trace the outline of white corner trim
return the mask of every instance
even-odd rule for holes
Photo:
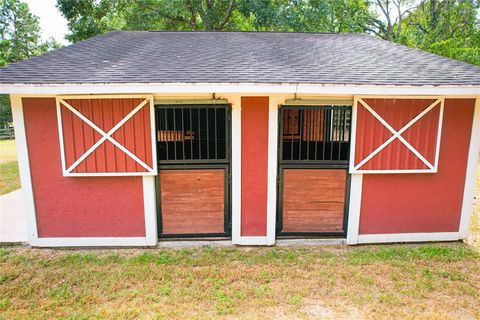
[[[444,97],[435,97],[435,101],[429,105],[400,129],[396,130],[360,97],[354,97],[354,115],[351,117],[356,131],[358,108],[359,104],[387,129],[393,135],[385,141],[367,156],[362,159],[359,163],[355,163],[355,156],[356,150],[353,148],[351,153],[349,169],[350,173],[410,173],[436,173],[438,169],[438,163],[441,139],[441,134],[443,121],[444,101]],[[402,133],[409,129],[413,125],[424,116],[437,107],[439,107],[439,113],[437,131],[435,154],[434,163],[431,163],[402,136]],[[429,168],[427,169],[402,169],[398,170],[382,169],[378,170],[360,169],[367,163],[396,139],[397,139],[411,152]],[[351,144],[355,146],[356,133],[352,134],[352,140]],[[383,97],[386,99],[398,98],[392,95],[391,97]],[[408,96],[401,96],[402,99],[408,99]],[[419,98],[411,96],[410,98]]]
[[[349,206],[348,219],[346,244],[353,245],[358,243],[359,233],[359,228],[361,209],[362,190],[363,178],[363,174],[352,174],[350,179]]]
[[[231,154],[232,158],[231,163],[231,185],[232,199],[231,203],[232,217],[231,221],[232,225],[232,244],[241,244],[241,169],[242,154],[241,141],[241,96],[233,96],[231,97],[227,97],[232,106],[231,125],[231,143],[232,147]]]
[[[144,210],[144,218],[145,228],[146,244],[149,246],[154,246],[158,243],[157,232],[157,226],[156,203],[156,196],[155,181],[155,177],[149,176],[144,176],[142,180],[143,184]]]
[[[154,112],[153,95],[139,96],[131,96],[123,95],[115,96],[93,95],[87,96],[56,96],[57,119],[60,147],[62,170],[64,176],[144,176],[157,174],[156,153],[156,144]],[[112,128],[107,132],[100,128],[84,115],[64,100],[73,99],[95,99],[126,98],[143,98],[144,100],[131,111]],[[150,116],[150,125],[152,136],[151,149],[152,147],[152,168],[111,136],[118,130],[131,118],[140,110],[148,104]],[[145,172],[106,172],[84,173],[76,173],[72,171],[101,145],[107,140],[113,144],[146,170]],[[67,109],[102,136],[100,139],[85,152],[72,164],[67,169],[66,165],[62,116],[62,107]]]
[[[358,244],[388,243],[411,242],[421,242],[444,241],[457,241],[461,238],[459,232],[435,232],[431,233],[409,233],[387,234],[378,234],[358,235]]]
[[[29,160],[28,147],[25,128],[23,108],[22,98],[20,96],[12,95],[10,96],[15,133],[18,161],[20,174],[21,186],[24,198],[26,221],[29,242],[32,246],[38,237],[35,206],[31,178],[31,174]]]
[[[267,193],[267,245],[274,245],[275,243],[276,232],[277,188],[277,176],[278,144],[278,114],[279,100],[275,97],[269,97],[269,111],[268,134],[268,175],[267,182],[268,180]]]
[[[272,245],[269,240],[267,236],[241,236],[237,241],[233,241],[232,240],[233,244],[239,245],[256,246],[261,246]]]
[[[149,246],[154,246],[157,244],[149,244],[146,237],[59,237],[57,238],[43,237],[37,239],[34,244],[30,244],[34,247],[101,247],[111,247],[124,246],[128,247]]]
[[[459,228],[460,236],[463,240],[468,237],[470,224],[470,218],[473,211],[473,203],[476,175],[476,171],[478,163],[480,148],[480,97],[477,97],[475,105],[475,109],[472,124],[467,166],[465,180],[465,185],[464,189],[460,224]]]
[[[155,110],[154,100],[154,96],[153,95],[149,96],[150,125],[151,134],[152,160],[152,171],[151,171],[154,176],[158,175],[158,169],[157,148],[157,134]]]

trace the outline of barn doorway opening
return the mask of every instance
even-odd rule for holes
[[[347,224],[349,177],[348,171],[351,129],[351,105],[282,105],[279,111],[279,146],[278,177],[277,236],[345,236]]]
[[[159,238],[190,237],[227,237],[231,234],[230,179],[230,162],[231,112],[229,104],[198,104],[188,105],[155,105],[157,154],[159,172],[157,182],[157,220]]]

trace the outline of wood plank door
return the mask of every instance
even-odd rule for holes
[[[155,110],[156,118],[156,125],[157,155],[159,172],[157,182],[158,234],[159,238],[183,237],[229,237],[231,228],[230,191],[230,139],[231,133],[230,106],[221,104],[179,104],[175,105],[157,105]]]
[[[161,229],[162,236],[197,236],[202,235],[219,236],[227,234],[226,223],[228,218],[226,214],[226,169],[214,168],[216,169],[194,169],[160,170],[159,175],[159,180],[160,184],[159,188]]]
[[[310,106],[294,105],[290,106],[281,106],[279,114],[280,131],[279,136],[279,165],[278,172],[279,178],[277,212],[277,235],[282,236],[300,236],[304,235],[319,236],[344,236],[346,232],[346,218],[349,182],[348,166],[350,143],[351,106],[345,105],[324,105]]]
[[[282,227],[281,232],[284,234],[303,233],[334,234],[344,234],[344,221],[347,180],[347,173],[346,169],[306,169],[286,168],[282,170],[282,217]]]

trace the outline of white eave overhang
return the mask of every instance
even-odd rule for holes
[[[480,85],[355,85],[331,84],[285,83],[177,83],[86,83],[77,84],[72,83],[63,84],[0,84],[0,94],[27,95],[53,95],[76,94],[178,94],[206,93],[255,94],[303,94],[336,95],[432,95],[455,96],[480,96]]]

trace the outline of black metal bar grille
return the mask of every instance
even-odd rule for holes
[[[228,163],[229,159],[229,139],[228,135],[229,105],[179,105],[177,106],[169,105],[167,106],[157,106],[156,110],[157,140],[157,157],[160,164],[199,163]]]
[[[345,163],[349,160],[349,155],[351,112],[351,106],[282,106],[280,109],[280,163],[296,163],[301,162],[330,164]]]

